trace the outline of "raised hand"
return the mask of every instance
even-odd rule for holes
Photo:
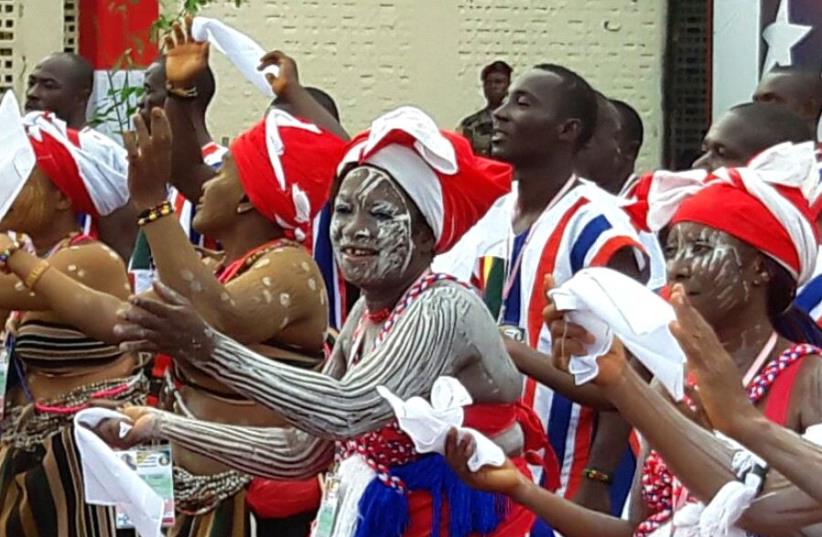
[[[551,334],[552,350],[552,357],[555,367],[568,373],[571,356],[583,356],[587,354],[587,347],[594,342],[594,338],[581,326],[566,321],[564,312],[557,310],[548,293],[554,286],[554,281],[552,275],[547,275],[544,280],[544,290],[548,302],[543,311],[543,319]],[[611,384],[621,378],[626,367],[627,363],[624,347],[618,339],[614,338],[613,344],[607,353],[597,359],[599,372],[593,383],[602,386]]]
[[[272,66],[277,66],[280,72],[276,75],[267,72],[266,77],[273,91],[277,95],[287,95],[289,91],[300,85],[296,61],[281,51],[278,50],[266,53],[260,60],[260,64],[257,69],[261,71],[267,67]]]
[[[680,344],[688,359],[688,370],[696,376],[698,389],[690,395],[697,397],[701,408],[707,416],[712,426],[723,433],[730,433],[736,418],[756,415],[756,410],[748,399],[742,387],[742,378],[731,356],[727,353],[713,330],[690,303],[684,290],[681,285],[674,285],[671,296],[671,303],[675,311],[677,319],[670,326],[671,331]]]
[[[120,312],[118,324],[114,328],[114,335],[119,338],[121,349],[125,352],[161,352],[178,359],[182,359],[194,364],[208,359],[214,347],[214,332],[196,311],[189,300],[160,282],[154,282],[154,290],[160,300],[139,296],[132,297],[129,307]]]
[[[476,472],[471,472],[468,467],[468,461],[473,455],[476,449],[476,444],[472,437],[466,436],[458,441],[458,434],[456,429],[452,429],[448,435],[445,448],[445,457],[450,466],[465,483],[477,490],[502,494],[513,497],[521,494],[522,489],[531,484],[507,458],[505,463],[502,467],[484,466]]]
[[[166,183],[170,180],[171,172],[172,139],[171,130],[167,117],[162,109],[156,108],[151,111],[151,133],[140,114],[134,114],[133,119],[136,130],[124,133],[123,138],[129,161],[128,184],[132,202],[138,210],[151,209],[166,200]]]
[[[172,32],[164,38],[166,80],[173,88],[186,89],[192,87],[198,74],[208,67],[209,47],[208,42],[198,42],[193,39],[191,30],[193,19],[189,14],[184,19],[185,28],[177,21],[172,26]]]

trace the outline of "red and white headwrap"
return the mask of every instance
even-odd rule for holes
[[[372,165],[389,173],[416,204],[432,229],[437,242],[434,253],[440,254],[450,249],[489,209],[497,199],[510,191],[513,171],[509,165],[475,155],[467,139],[454,133],[439,130],[433,120],[422,111],[412,107],[401,107],[376,119],[369,130],[357,135],[352,141],[338,169],[338,175],[344,172],[351,164]]]
[[[745,168],[722,168],[713,172],[698,170],[679,172],[661,171],[642,177],[630,193],[634,201],[626,209],[638,225],[655,232],[666,225],[681,222],[696,222],[726,232],[758,249],[778,262],[792,274],[800,287],[812,277],[816,265],[818,241],[813,215],[808,200],[817,181],[813,143],[794,144],[784,143],[766,150],[750,161]]]
[[[241,182],[250,201],[263,216],[276,223],[302,241],[309,235],[313,219],[327,201],[335,168],[345,149],[345,141],[311,123],[296,118],[281,110],[273,109],[267,113],[266,117],[235,140],[230,147],[230,152],[238,169]]]
[[[50,113],[34,112],[21,118],[17,101],[12,92],[7,92],[0,107],[0,122],[9,129],[9,136],[14,138],[14,147],[20,148],[24,137],[34,161],[24,170],[18,167],[12,175],[5,168],[2,175],[3,186],[0,190],[0,206],[3,216],[11,205],[36,164],[71,201],[75,211],[96,216],[107,215],[126,204],[129,198],[125,150],[111,142],[105,143],[98,139],[100,135],[77,131],[67,128],[65,123]]]

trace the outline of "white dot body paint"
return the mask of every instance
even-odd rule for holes
[[[258,263],[257,262],[254,266],[255,269],[259,269],[265,267],[270,264],[270,259],[261,259]]]
[[[181,272],[181,276],[184,281],[189,282],[193,281],[194,279],[194,275],[191,271],[187,270],[182,270]]]
[[[284,316],[280,323],[280,329],[287,327],[290,321],[288,317],[286,316],[285,318]]]
[[[303,261],[300,266],[301,266],[302,270],[306,272],[310,271],[310,266],[307,262]]]
[[[273,296],[271,292],[269,290],[265,289],[264,291],[263,289],[263,294],[265,301],[266,304],[270,304],[273,300]]]
[[[220,296],[221,301],[226,302],[228,302],[229,301],[231,297],[230,296],[227,292],[223,292]]]
[[[282,293],[279,295],[279,299],[280,303],[283,307],[287,307],[291,305],[291,298],[289,294],[287,293]]]
[[[315,279],[311,278],[308,281],[308,287],[313,291],[317,289],[317,284]]]
[[[77,271],[77,276],[80,278],[84,278],[86,274],[85,270],[81,269]]]
[[[74,272],[77,271],[77,266],[73,264],[67,266],[67,270],[70,272]]]
[[[20,292],[24,291],[26,289],[24,284],[21,282],[17,282],[16,284],[15,282],[14,289],[15,291]]]
[[[197,293],[201,293],[203,290],[203,286],[201,282],[197,280],[192,280],[190,283],[190,288],[192,292]]]
[[[272,281],[271,277],[266,276],[262,278],[262,284],[267,287],[271,287],[272,285]]]

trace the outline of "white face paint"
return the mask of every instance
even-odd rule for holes
[[[360,287],[385,283],[401,278],[413,258],[414,248],[412,233],[411,211],[401,190],[386,173],[372,167],[360,167],[349,173],[343,181],[334,205],[334,212],[330,226],[331,238],[337,260],[346,280]]]
[[[669,282],[682,284],[695,308],[712,324],[749,303],[751,299],[751,274],[745,269],[752,266],[757,254],[757,250],[722,231],[695,223],[685,222],[674,226],[669,234],[666,249]]]

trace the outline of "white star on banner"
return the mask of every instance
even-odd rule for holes
[[[763,30],[763,40],[768,44],[768,52],[762,72],[768,72],[775,66],[789,66],[793,64],[791,51],[794,46],[807,36],[813,27],[791,23],[789,13],[789,0],[781,0],[775,21]]]

